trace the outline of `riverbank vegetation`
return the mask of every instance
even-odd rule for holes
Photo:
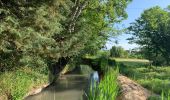
[[[146,62],[144,66],[144,64],[139,64],[142,62],[138,63],[140,62],[131,62],[131,64],[126,64],[126,61],[125,63],[121,62],[119,67],[120,69],[120,73],[131,78],[132,79],[136,81],[144,87],[149,90],[153,93],[159,95],[158,97],[154,97],[156,98],[160,98],[162,96],[162,92],[164,96],[164,98],[167,98],[169,95],[169,91],[170,87],[169,85],[170,81],[169,77],[170,73],[170,67],[168,66],[152,66],[146,64]],[[160,100],[162,99],[158,99]],[[164,100],[163,98],[162,100]]]
[[[169,43],[170,37],[170,33],[169,29],[170,25],[170,15],[169,10],[170,12],[170,6],[164,9],[158,6],[156,6],[145,10],[138,19],[135,20],[135,22],[131,23],[130,27],[128,28],[129,32],[127,32],[133,36],[128,40],[132,43],[136,43],[141,46],[140,47],[138,51],[142,54],[144,58],[149,60],[151,64],[147,65],[140,65],[138,62],[138,65],[133,66],[135,62],[129,65],[123,64],[120,65],[120,71],[124,74],[132,78],[142,85],[143,86],[150,90],[154,93],[161,95],[162,93],[162,100],[166,100],[169,96],[169,88],[170,90],[169,84],[170,82],[169,77],[170,69],[169,65],[170,61],[170,47]]]
[[[41,86],[45,84],[48,84],[48,75],[49,74],[40,72],[37,70],[35,70],[28,67],[24,67],[20,69],[17,69],[19,70],[9,72],[1,73],[0,78],[1,79],[0,84],[0,99],[3,100],[22,100],[24,96],[26,96],[27,93],[33,89],[39,88],[39,86]]]
[[[102,79],[101,82],[96,86],[92,88],[91,86],[90,91],[91,92],[87,93],[88,95],[88,100],[116,100],[119,90],[118,81],[117,83],[118,70],[117,70],[110,68],[108,72],[107,70],[105,77],[104,75],[103,81]]]
[[[61,72],[66,73],[72,67],[79,68],[80,65],[88,65],[94,70],[98,71],[100,78],[104,77],[99,86],[99,93],[96,98],[106,100],[115,98],[117,94],[117,86],[116,77],[118,73],[117,71],[110,72],[108,66],[118,66],[120,70],[120,73],[128,76],[135,80],[154,93],[167,97],[169,94],[169,84],[170,80],[168,76],[170,75],[170,9],[169,5],[165,10],[157,6],[145,10],[137,20],[124,30],[118,30],[115,26],[128,17],[126,11],[127,5],[133,0],[7,0],[0,0],[0,100],[2,95],[5,99],[20,100],[26,95],[28,91],[40,85],[55,82]],[[108,40],[123,32],[129,33],[133,36],[129,39],[131,43],[136,43],[140,46],[138,49],[130,50],[124,50],[122,47],[114,46],[109,50],[104,50],[104,47]]]
[[[114,29],[114,24],[119,23],[128,17],[125,10],[127,6],[131,0],[108,0],[107,2],[104,0],[38,0],[7,0],[0,0],[0,77],[2,78],[0,81],[0,87],[1,93],[6,93],[8,97],[14,100],[20,100],[30,88],[34,88],[40,83],[47,83],[43,77],[49,76],[50,83],[55,81],[60,72],[64,69],[66,65],[71,63],[75,65],[79,65],[79,58],[82,58],[86,53],[90,54],[94,53],[104,47],[105,44],[110,37],[116,36],[119,32],[115,27]],[[25,68],[32,71],[27,72]],[[41,74],[41,69],[43,71]]]

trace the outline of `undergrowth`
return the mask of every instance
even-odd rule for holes
[[[0,96],[5,95],[7,100],[7,98],[13,100],[22,100],[23,98],[31,89],[41,85],[47,83],[48,78],[47,76],[49,75],[44,74],[40,73],[42,74],[35,72],[37,71],[30,69],[32,68],[25,67],[21,69],[18,69],[17,71],[1,73],[0,76]]]

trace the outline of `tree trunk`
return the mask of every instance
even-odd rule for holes
[[[59,58],[58,62],[57,62],[49,68],[51,73],[50,72],[49,79],[50,83],[53,83],[51,84],[55,83],[55,82],[58,77],[60,73],[68,63],[70,59],[69,57],[64,58],[66,57],[62,57],[60,58]]]

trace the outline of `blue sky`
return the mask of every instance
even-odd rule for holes
[[[126,11],[128,15],[128,16],[127,20],[125,20],[120,24],[117,26],[122,27],[127,27],[131,24],[130,23],[134,22],[134,20],[138,18],[144,10],[155,6],[159,6],[163,8],[166,8],[169,4],[170,6],[170,0],[133,0],[128,6],[126,10]],[[130,49],[137,47],[139,47],[135,44],[128,44],[128,41],[126,40],[128,37],[132,37],[131,36],[127,34],[123,34],[119,36],[115,39],[119,41],[117,42],[120,44],[115,44],[112,42],[107,42],[106,47],[108,48],[106,49],[110,49],[113,45],[123,46],[122,47],[127,50]]]

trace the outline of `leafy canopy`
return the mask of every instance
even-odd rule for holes
[[[133,36],[134,37],[130,38],[131,42],[134,42],[142,46],[142,50],[145,53],[146,57],[155,62],[155,64],[169,64],[170,60],[170,22],[170,14],[168,10],[161,9],[161,8],[157,6],[146,10],[142,13],[140,18],[138,18],[134,23],[133,22],[129,28],[130,32]]]
[[[78,55],[82,55],[88,52],[89,53],[94,52],[99,49],[103,47],[109,37],[115,34],[113,28],[113,24],[119,22],[127,17],[125,9],[130,0],[0,0],[0,56],[0,70],[3,71],[7,69],[13,69],[17,66],[35,66],[35,68],[39,66],[48,66],[49,61],[52,62],[57,62],[59,58],[64,57],[73,57]]]

